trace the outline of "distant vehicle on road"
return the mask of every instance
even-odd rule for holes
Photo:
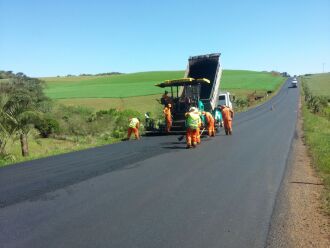
[[[218,107],[220,107],[220,105],[225,105],[232,109],[232,104],[230,94],[229,92],[222,92],[219,94],[218,101]]]
[[[297,86],[298,82],[296,78],[292,78],[294,79],[292,80],[291,85],[293,88],[297,88]]]

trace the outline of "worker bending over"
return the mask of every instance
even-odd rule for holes
[[[234,116],[234,113],[232,109],[224,105],[222,105],[221,108],[222,117],[224,122],[224,126],[226,135],[228,135],[228,134],[232,135],[232,120]]]
[[[200,116],[197,109],[195,107],[191,107],[187,113],[185,114],[186,120],[186,137],[187,149],[194,147],[196,147],[197,143],[197,134],[198,128],[200,124]]]
[[[137,140],[141,139],[140,138],[139,131],[140,122],[139,118],[130,118],[129,120],[129,124],[127,136],[127,140],[129,140],[131,136],[132,132],[134,133],[136,141]]]
[[[220,108],[216,108],[214,111],[214,115],[215,123],[216,124],[221,127],[223,127],[223,121],[222,117],[221,110]]]
[[[209,137],[214,137],[215,135],[215,121],[211,113],[203,111],[202,113],[204,117],[205,116],[207,128]]]
[[[163,112],[165,117],[166,125],[166,132],[169,133],[172,126],[172,117],[171,110],[172,106],[169,102],[164,109]]]

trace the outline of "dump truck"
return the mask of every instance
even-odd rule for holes
[[[230,92],[220,92],[219,94],[218,107],[221,107],[219,106],[224,105],[232,109],[233,107],[231,100],[231,96]]]
[[[172,105],[172,119],[173,121],[170,134],[180,134],[186,131],[185,122],[185,114],[189,109],[191,107],[196,107],[201,111],[207,111],[211,113],[215,113],[218,103],[219,91],[222,72],[222,69],[220,61],[220,53],[215,53],[213,54],[202,55],[189,57],[187,68],[185,72],[184,78],[165,81],[155,85],[158,87],[164,88],[170,93],[169,98]],[[146,121],[145,126],[147,134],[165,134],[165,123],[157,122],[152,119],[146,113]],[[163,104],[165,102],[159,101]]]

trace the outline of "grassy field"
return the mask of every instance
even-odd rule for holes
[[[322,113],[318,114],[313,114],[307,107],[308,104],[304,103],[303,110],[304,130],[305,140],[311,154],[314,166],[315,166],[324,180],[326,188],[324,199],[327,213],[330,214],[330,121],[325,114],[325,117]],[[310,76],[301,78],[302,80],[315,95],[319,95],[326,96],[330,98],[330,72],[325,74],[317,74]],[[324,112],[330,112],[329,104],[327,108]]]
[[[53,99],[56,99],[60,103],[67,105],[78,105],[95,108],[96,110],[114,108],[122,109],[129,108],[139,111],[149,111],[153,112],[158,110],[159,106],[155,100],[159,98],[164,89],[156,87],[154,85],[167,79],[174,79],[183,77],[185,71],[163,71],[161,72],[146,72],[108,76],[65,77],[43,78],[47,83],[46,94]],[[232,92],[235,96],[243,97],[254,92],[261,95],[268,91],[275,91],[281,84],[285,78],[266,72],[261,72],[241,70],[224,70],[221,83],[221,90]]]
[[[222,77],[221,88],[224,90],[231,90],[235,89],[244,90],[255,90],[272,91],[276,90],[283,81],[283,77],[278,76],[268,72],[261,72],[241,70],[224,70]]]
[[[104,76],[70,77],[41,78],[47,82],[46,94],[53,99],[91,98],[120,98],[136,96],[142,96],[155,94],[159,94],[165,90],[154,86],[157,83],[170,79],[182,78],[184,74],[184,71],[163,71],[161,72],[146,72],[127,74],[108,76]],[[273,75],[267,72],[261,72],[238,70],[224,70],[221,83],[221,88],[225,90],[232,89],[261,90],[274,90],[280,85],[283,80],[282,77]]]
[[[324,73],[322,74],[315,74],[311,76],[306,76],[302,78],[303,82],[305,82],[314,95],[326,96],[330,96],[330,73]]]
[[[167,79],[183,78],[184,72],[182,71],[163,71],[161,72],[146,72],[127,74],[109,76],[85,77],[69,77],[41,78],[47,82],[46,95],[53,99],[91,98],[117,98],[158,94],[160,94],[164,90],[154,85]]]
[[[142,96],[133,97],[119,98],[96,98],[64,99],[59,99],[58,102],[68,106],[76,106],[78,105],[95,109],[96,110],[100,110],[114,108],[119,110],[130,109],[135,110],[142,113],[147,112],[151,112],[155,113],[160,111],[162,106],[156,102],[158,98],[158,101],[161,97],[161,93],[156,95]]]

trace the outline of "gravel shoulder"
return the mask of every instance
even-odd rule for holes
[[[267,247],[330,247],[330,218],[322,210],[321,194],[324,187],[321,179],[317,176],[310,159],[307,148],[304,143],[303,138],[303,134],[301,112],[301,104],[300,102],[296,132],[292,146],[292,151],[288,161],[287,169],[275,208],[273,214],[270,230],[268,238]]]

